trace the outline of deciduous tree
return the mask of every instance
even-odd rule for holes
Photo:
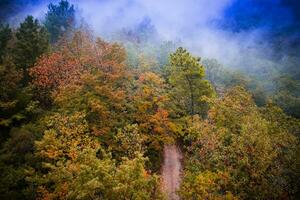
[[[292,184],[289,176],[295,176],[288,173],[294,170],[291,170],[297,146],[297,138],[287,129],[274,128],[277,123],[273,120],[264,118],[254,102],[250,94],[240,87],[235,87],[224,94],[224,97],[218,100],[214,100],[212,108],[210,109],[206,120],[194,120],[188,131],[187,139],[192,140],[192,145],[188,147],[191,155],[187,169],[187,174],[193,173],[193,176],[199,176],[206,179],[208,178],[207,170],[210,173],[219,172],[227,174],[226,184],[218,184],[218,191],[214,191],[211,198],[215,197],[219,195],[224,195],[229,192],[235,196],[242,199],[251,199],[283,198],[294,193]],[[195,195],[200,195],[214,189],[214,184],[209,187],[203,182],[199,182],[200,193],[194,191]],[[191,179],[187,176],[184,180],[183,186],[191,184]],[[215,182],[214,174],[210,181]],[[182,188],[183,195],[188,191]]]

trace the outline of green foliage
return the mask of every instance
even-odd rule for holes
[[[299,137],[300,131],[300,120],[296,118],[294,118],[287,114],[279,107],[275,104],[271,102],[267,102],[269,103],[264,107],[261,108],[261,114],[262,112],[264,118],[270,122],[272,126],[269,127],[275,132],[280,131],[286,131],[295,135]]]
[[[13,128],[10,132],[10,138],[4,143],[0,153],[0,199],[31,199],[34,195],[34,191],[31,190],[29,185],[25,182],[26,172],[26,168],[30,166],[35,166],[39,164],[39,162],[34,155],[34,141],[40,138],[40,136],[38,133],[41,129],[38,125],[28,124],[18,128]]]
[[[300,82],[290,76],[283,75],[275,80],[277,84],[275,94],[273,98],[276,103],[287,113],[295,117],[300,118],[300,90]]]
[[[143,153],[145,148],[145,135],[141,134],[137,124],[133,124],[135,125],[128,125],[123,128],[124,129],[119,129],[117,134],[115,137],[116,143],[116,147],[118,151],[122,156],[117,156],[120,157],[127,157],[131,159],[135,158],[138,153]]]
[[[179,193],[181,197],[183,200],[196,199],[220,200],[236,200],[240,198],[234,196],[231,192],[226,191],[226,193],[224,190],[229,180],[228,174],[227,174],[223,172],[217,172],[205,171],[198,174],[189,173],[185,174],[185,178],[181,187],[181,189]]]
[[[222,95],[224,92],[226,88],[228,88],[236,86],[242,86],[244,87],[251,92],[255,101],[255,102],[258,106],[262,106],[266,104],[269,93],[266,90],[266,86],[262,84],[262,82],[258,80],[257,80],[252,76],[247,76],[242,72],[237,70],[227,69],[218,62],[217,60],[213,59],[204,59],[202,62],[205,68],[206,72],[206,79],[210,81],[213,85],[218,94]]]
[[[17,68],[18,69],[22,69],[24,74],[23,79],[24,84],[28,83],[29,80],[28,69],[33,66],[38,58],[49,49],[48,34],[45,28],[40,25],[37,19],[35,19],[31,16],[28,16],[23,23],[22,22],[17,30],[16,35],[17,40],[15,46],[13,50],[13,54],[14,62]]]
[[[18,101],[16,97],[16,92],[20,92],[19,85],[19,81],[21,78],[18,72],[12,63],[6,63],[6,65],[1,65],[0,68],[0,78],[1,76],[0,85],[0,106],[1,118],[0,122],[1,126],[8,126],[12,123],[13,119],[14,112],[13,112],[17,105],[16,105]]]
[[[169,81],[172,87],[171,92],[171,96],[177,110],[175,111],[183,115],[192,115],[199,114],[204,115],[207,108],[207,103],[201,98],[205,96],[209,97],[213,95],[213,90],[211,85],[208,81],[203,79],[205,75],[204,68],[200,63],[200,58],[192,57],[188,51],[180,47],[176,51],[176,52],[170,55]]]
[[[241,66],[242,71],[226,69],[215,59],[200,60],[181,47],[176,50],[178,42],[159,42],[155,28],[147,18],[131,30],[123,30],[117,39],[123,44],[106,42],[99,38],[95,38],[87,30],[75,31],[75,8],[68,1],[62,0],[56,5],[50,3],[43,27],[32,16],[28,16],[16,31],[12,31],[8,25],[0,25],[0,199],[164,199],[159,173],[163,159],[162,152],[164,145],[179,142],[185,151],[181,186],[178,193],[182,199],[296,199],[300,191],[300,156],[299,136],[300,122],[291,116],[299,117],[299,99],[298,60],[293,57],[286,58],[275,64],[259,58],[256,69],[245,69]],[[215,91],[219,94],[219,98],[215,98]],[[52,44],[50,53],[49,38]],[[275,88],[272,81],[277,81]],[[267,103],[268,96],[272,100]],[[258,71],[260,75],[253,75]]]
[[[213,101],[213,105],[208,114],[208,119],[204,120],[193,120],[192,124],[188,130],[189,135],[185,138],[192,144],[188,148],[190,158],[186,170],[187,176],[205,176],[208,170],[210,174],[216,171],[227,174],[226,183],[219,189],[215,190],[213,184],[210,188],[203,182],[199,182],[198,187],[203,188],[189,195],[203,195],[203,191],[218,196],[230,193],[239,198],[244,199],[253,199],[284,198],[286,195],[291,196],[295,194],[295,187],[290,180],[295,175],[293,171],[294,155],[297,148],[297,138],[276,120],[272,119],[271,117],[265,118],[256,106],[251,97],[243,88],[237,87],[227,92],[222,99]],[[183,186],[191,184],[191,179],[187,177],[184,180]],[[188,193],[187,188],[182,187],[182,195]],[[214,182],[215,180],[213,175],[210,181]]]
[[[76,112],[70,116],[57,113],[44,119],[48,128],[45,132],[42,140],[36,142],[36,153],[43,161],[43,170],[37,171],[38,169],[31,168],[28,172],[28,181],[37,187],[38,197],[42,199],[85,199],[89,198],[96,199],[159,199],[160,195],[159,189],[159,180],[157,176],[148,174],[144,167],[144,159],[141,154],[136,154],[135,158],[129,159],[125,158],[118,166],[99,144],[94,136],[88,132],[88,124],[84,113]]]
[[[22,88],[20,82],[22,78],[20,71],[16,69],[14,64],[9,59],[5,59],[4,65],[0,65],[0,122],[1,132],[0,130],[1,135],[0,137],[4,137],[9,131],[12,126],[16,126],[20,124],[26,118],[33,114],[34,110],[26,109],[30,104],[32,95],[30,88]]]
[[[44,23],[46,28],[50,35],[50,39],[51,43],[55,42],[66,33],[71,30],[74,26],[75,22],[75,11],[74,6],[70,4],[67,0],[61,0],[58,5],[53,5],[55,4],[50,3],[48,7],[48,11],[45,18],[45,22]]]
[[[12,127],[18,127],[28,120],[33,120],[38,103],[32,100],[32,90],[28,83],[29,78],[27,71],[29,67],[33,66],[37,58],[48,48],[47,35],[44,29],[40,26],[36,20],[35,20],[30,16],[20,25],[15,34],[16,37],[11,37],[13,36],[12,32],[8,26],[1,26],[0,37],[1,35],[1,51],[0,74],[0,114],[1,140],[5,140]]]
[[[7,25],[0,24],[0,64],[4,63],[3,62],[4,56],[7,54],[8,48],[7,48],[9,40],[12,38],[12,31],[7,23]]]

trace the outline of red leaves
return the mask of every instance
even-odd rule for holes
[[[34,67],[30,70],[30,74],[33,78],[33,84],[38,88],[43,90],[52,91],[67,84],[73,83],[81,79],[81,75],[86,72],[92,73],[95,71],[100,71],[103,75],[102,80],[104,83],[114,81],[123,77],[124,77],[125,71],[124,63],[126,56],[125,50],[119,45],[115,43],[111,44],[103,41],[99,39],[95,42],[88,36],[80,32],[78,32],[71,41],[61,45],[59,50],[49,55],[45,55],[37,61]]]
[[[54,90],[61,86],[72,82],[79,79],[80,75],[84,70],[83,68],[77,60],[70,58],[66,59],[61,52],[57,52],[50,55],[46,55],[42,57],[30,71],[30,74],[33,78],[33,84],[41,89],[47,89]]]

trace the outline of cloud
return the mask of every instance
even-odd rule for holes
[[[71,1],[78,6],[81,15],[98,35],[109,37],[112,33],[126,27],[132,27],[141,22],[144,17],[149,17],[156,28],[159,35],[165,40],[175,40],[180,39],[185,47],[200,56],[216,58],[226,65],[237,67],[241,65],[248,66],[257,64],[246,61],[252,56],[256,56],[256,58],[267,59],[268,55],[272,54],[272,46],[270,37],[274,37],[269,32],[282,31],[282,27],[288,26],[294,23],[293,16],[288,7],[284,6],[280,0],[266,0],[264,1],[254,0],[151,0],[87,0],[83,1],[77,0]]]
[[[233,0],[204,1],[206,0],[166,0],[162,1],[156,0],[101,0],[103,1],[89,0],[85,1],[73,0],[74,4],[77,4],[82,15],[97,33],[105,33],[125,27],[129,27],[138,23],[146,16],[150,18],[161,36],[166,39],[173,39],[182,35],[188,35],[188,32],[193,32],[194,30],[207,25],[213,20],[220,18],[222,15],[222,11]]]
[[[287,41],[290,39],[297,40],[297,28],[293,28],[297,21],[294,16],[299,16],[291,7],[292,3],[286,3],[282,0],[171,0],[69,0],[77,8],[78,18],[82,17],[95,33],[102,37],[109,38],[115,32],[123,28],[127,28],[134,27],[146,17],[150,18],[160,37],[164,40],[181,40],[183,45],[195,54],[202,57],[216,58],[224,64],[231,67],[258,68],[265,62],[257,62],[257,60],[266,60],[269,62],[277,62],[272,57],[274,47],[272,39],[281,36]],[[42,19],[43,14],[46,12],[49,1],[45,0],[39,0],[30,5],[24,10],[23,15],[27,14],[31,14]],[[284,49],[283,54],[287,54]],[[293,30],[289,32],[285,30]]]

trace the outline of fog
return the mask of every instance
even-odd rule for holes
[[[215,58],[227,67],[248,67],[259,68],[264,61],[273,62],[278,62],[273,59],[274,50],[271,38],[278,33],[282,34],[286,27],[293,27],[297,22],[296,16],[292,9],[279,0],[244,0],[240,1],[236,0],[69,0],[76,6],[78,23],[85,21],[96,35],[109,39],[114,33],[119,31],[124,28],[132,28],[136,26],[146,17],[150,19],[161,41],[166,40],[180,40],[182,45],[196,55],[207,58]],[[30,14],[42,20],[47,8],[47,4],[51,1],[37,1],[26,8],[19,15],[23,16]],[[281,57],[288,53],[283,51]],[[287,36],[292,37],[294,33]]]

